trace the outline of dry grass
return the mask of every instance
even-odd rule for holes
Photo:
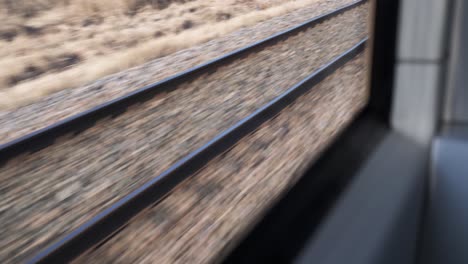
[[[4,88],[0,90],[0,109],[9,109],[33,102],[43,96],[62,89],[84,85],[99,78],[143,63],[148,61],[229,33],[236,30],[308,5],[319,0],[303,0],[291,1],[281,4],[277,1],[247,1],[195,0],[185,4],[174,4],[165,9],[156,12],[151,8],[143,8],[138,15],[123,22],[127,28],[116,22],[123,17],[118,15],[109,17],[106,21],[92,27],[82,27],[80,34],[98,34],[92,38],[76,38],[71,42],[69,34],[61,31],[52,35],[44,34],[35,39],[30,36],[18,36],[13,41],[0,43],[0,56],[4,56],[0,61],[0,68],[5,69],[0,75],[0,82]],[[41,28],[63,14],[52,14],[45,12],[39,17],[28,20],[37,27]],[[153,20],[162,21],[165,26],[157,27],[156,31],[148,25],[154,24]],[[25,75],[32,78],[21,79],[16,83],[12,82],[12,76]],[[69,58],[75,56],[75,63],[63,62],[60,58]],[[50,67],[51,61],[58,65],[64,67]],[[35,44],[39,45],[33,53],[30,49]],[[229,14],[220,19],[218,14]],[[136,39],[140,40],[135,43],[128,43]],[[62,26],[69,29],[74,26]],[[141,22],[150,20],[150,23]],[[55,2],[68,2],[56,0]]]
[[[172,3],[184,3],[194,0],[98,0],[100,1],[92,0],[0,0],[0,6],[6,13],[19,15],[25,17],[30,17],[35,16],[52,9],[63,8],[69,9],[74,15],[87,15],[94,13],[104,14],[109,12],[116,13],[124,13],[133,12],[145,6],[151,6],[152,8],[161,9],[168,7]]]

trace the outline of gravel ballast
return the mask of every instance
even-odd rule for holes
[[[171,195],[155,206],[143,212],[120,232],[98,248],[90,251],[74,261],[74,263],[217,263],[258,219],[280,196],[294,184],[307,167],[364,106],[367,96],[366,81],[367,67],[362,53],[338,70],[290,106],[285,109],[275,118],[266,122],[260,129],[240,142],[232,149],[216,159],[194,176],[177,187]]]
[[[131,108],[119,117],[102,120],[95,126],[76,136],[71,135],[58,140],[56,144],[35,153],[23,155],[10,161],[0,169],[2,180],[0,188],[0,220],[3,224],[0,245],[0,261],[12,260],[19,262],[65,233],[70,231],[128,193],[162,172],[175,162],[278,95],[333,58],[350,48],[366,35],[366,25],[367,5],[365,4],[324,22],[299,34],[257,53],[220,68],[216,72],[202,76],[193,82],[182,85],[175,91]]]
[[[32,104],[12,110],[0,110],[0,145],[21,136],[52,124],[57,121],[86,110],[112,99],[122,96],[134,90],[163,79],[194,66],[250,44],[324,13],[329,12],[339,7],[352,2],[351,0],[320,0],[307,8],[260,23],[252,27],[242,29],[215,40],[155,60],[135,68],[103,78],[86,86],[67,89],[45,97]]]

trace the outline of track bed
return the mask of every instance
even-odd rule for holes
[[[367,4],[363,4],[277,43],[181,85],[173,91],[160,95],[142,104],[135,105],[119,116],[100,120],[92,127],[77,135],[70,134],[58,139],[56,143],[37,152],[18,156],[1,167],[2,182],[0,194],[1,221],[3,225],[0,247],[0,261],[23,261],[61,236],[71,231],[138,187],[161,173],[177,161],[277,96],[335,57],[347,50],[366,36]],[[221,174],[216,170],[233,169],[232,174],[244,166],[255,170],[232,178],[244,176],[238,186],[231,186],[234,182],[225,182],[227,173],[204,184],[204,176],[196,176],[193,186],[187,182],[176,190],[190,189],[178,199],[177,191],[160,204],[181,202],[189,214],[190,205],[205,201],[206,197],[200,194],[193,196],[193,189],[210,196],[220,193],[229,197],[234,194],[253,195],[254,203],[251,212],[269,204],[289,186],[302,167],[315,156],[352,117],[363,105],[366,97],[364,89],[365,69],[364,60],[359,57],[330,77],[315,91],[308,94],[253,135],[263,135],[254,142],[244,140],[236,146],[259,153],[240,152],[227,159],[228,163],[208,173],[210,178]],[[288,161],[292,166],[286,171],[292,175],[274,174],[282,180],[275,185],[271,174],[256,168],[268,160],[278,165]],[[297,144],[311,139],[317,146],[300,149]],[[210,259],[221,251],[213,249],[213,255],[201,254],[199,261]],[[170,210],[167,214],[175,214],[182,209],[166,207],[161,212]],[[245,188],[244,184],[266,189],[264,191]],[[257,143],[262,141],[271,142],[272,146],[283,147],[287,149],[270,149],[270,143]],[[262,157],[265,150],[271,153],[273,159]],[[279,142],[285,138],[295,138],[291,143]],[[265,163],[263,170],[271,166],[271,172],[276,168],[269,163]],[[168,256],[160,256],[169,260],[174,258],[168,249]],[[257,165],[244,165],[241,158]],[[260,203],[268,192],[274,195]],[[218,213],[214,213],[209,220],[216,221]],[[228,229],[224,230],[233,236],[238,233]],[[260,178],[245,177],[257,173]],[[103,253],[92,258],[99,258],[109,253]],[[277,187],[268,190],[271,183]],[[242,201],[234,199],[232,205]],[[220,206],[213,204],[212,211]],[[110,257],[117,260],[121,257]]]

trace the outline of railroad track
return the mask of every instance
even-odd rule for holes
[[[276,114],[309,88],[311,84],[316,83],[362,50],[365,40],[360,40],[358,44],[335,59],[330,63],[322,67],[290,89],[276,97],[214,138],[204,145],[191,152],[162,173],[137,189],[133,191],[68,234],[31,258],[31,263],[43,263],[68,261],[104,239],[120,228],[134,216],[149,205],[153,204],[165,195],[176,185],[215,157],[229,148],[264,122]],[[44,151],[55,143],[56,139],[72,133],[79,137],[81,132],[93,127],[98,120],[124,113],[126,109],[133,105],[138,105],[169,93],[184,84],[194,82],[199,76],[212,75],[219,69],[235,62],[288,39],[307,29],[361,5],[364,1],[360,1],[310,21],[241,50],[178,75],[156,84],[143,88],[124,97],[117,99],[46,128],[1,146],[0,153],[0,161],[7,164],[15,163],[14,158],[22,154],[40,150]]]

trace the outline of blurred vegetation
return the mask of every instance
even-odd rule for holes
[[[172,3],[183,3],[192,1],[194,0],[0,0],[0,6],[3,11],[9,14],[13,14],[20,15],[24,17],[31,17],[36,15],[42,11],[49,10],[58,7],[69,7],[73,8],[78,12],[95,13],[111,11],[119,11],[130,14],[145,6],[150,6],[156,9],[163,9],[167,7]]]

